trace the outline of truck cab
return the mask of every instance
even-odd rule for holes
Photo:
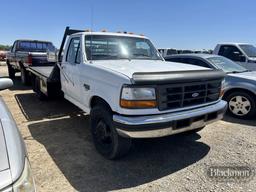
[[[146,138],[161,137],[184,132],[198,131],[206,125],[222,118],[226,109],[226,102],[221,100],[222,88],[224,76],[224,72],[185,64],[165,62],[160,54],[148,38],[144,36],[124,33],[71,31],[68,27],[65,33],[68,38],[64,36],[60,51],[64,50],[63,56],[58,55],[63,59],[50,72],[44,69],[40,71],[40,67],[31,67],[30,71],[34,74],[36,92],[46,95],[54,95],[49,91],[58,89],[51,84],[56,84],[59,76],[59,87],[65,98],[90,115],[92,136],[97,151],[108,159],[114,159],[120,157],[128,152],[133,138]]]
[[[250,70],[255,71],[256,69],[256,47],[253,46],[253,45],[245,43],[221,43],[223,44],[218,44],[215,48],[213,52],[213,54],[220,55],[226,57],[235,62],[241,65],[247,69]]]

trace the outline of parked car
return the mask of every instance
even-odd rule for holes
[[[6,59],[6,51],[1,51],[0,49],[0,61],[5,61]]]
[[[39,66],[54,65],[56,61],[52,62],[48,62],[48,58],[47,53],[50,52],[55,52],[56,49],[52,43],[47,41],[29,40],[16,40],[13,45],[11,50],[7,54],[7,64],[9,75],[9,76],[12,80],[15,76],[15,73],[20,71],[21,73],[21,79],[24,84],[26,84],[30,83],[30,77],[28,72],[27,69],[28,66]]]
[[[157,50],[161,53],[161,54],[163,57],[175,54],[178,54],[177,50],[172,48],[166,48],[162,49],[163,48]]]
[[[62,41],[59,53],[64,49],[64,54],[61,62],[52,67],[28,67],[34,80],[33,88],[40,98],[54,96],[62,91],[65,98],[82,109],[86,113],[90,114],[92,135],[95,146],[99,153],[108,159],[112,159],[120,157],[128,152],[133,138],[145,138],[160,137],[185,132],[195,132],[202,128],[206,125],[222,118],[226,108],[226,102],[220,99],[221,95],[222,82],[225,74],[220,70],[207,69],[191,65],[182,65],[175,63],[171,65],[163,60],[159,53],[148,38],[144,36],[124,33],[96,32],[86,32],[82,30],[75,30],[67,28]],[[200,86],[206,85],[215,89],[203,97],[199,96]]]
[[[36,191],[35,185],[26,151],[24,142],[20,134],[13,118],[7,107],[1,97],[0,100],[0,159],[0,191],[7,192],[32,192]],[[0,78],[0,90],[3,90],[12,86],[12,80],[5,78]]]
[[[228,102],[228,109],[231,114],[237,117],[247,118],[250,117],[255,117],[256,113],[256,72],[250,71],[227,58],[221,56],[206,54],[189,54],[185,55],[177,55],[164,58],[167,61],[184,63],[215,69],[220,69],[224,71],[227,75],[225,78],[225,86],[223,98],[225,100]]]
[[[240,43],[224,43],[222,44],[218,44],[215,48],[213,52],[213,54],[220,55],[230,59],[235,62],[243,66],[247,69],[251,70],[256,71],[256,47],[250,44]]]

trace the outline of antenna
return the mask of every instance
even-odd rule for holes
[[[91,27],[90,34],[91,32],[90,43],[90,63],[92,63],[92,40],[93,36],[92,38],[93,24],[93,13],[94,15],[93,10],[94,12],[93,8],[93,4],[91,4]]]

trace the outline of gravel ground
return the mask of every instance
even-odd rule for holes
[[[135,140],[131,152],[123,159],[116,161],[105,160],[95,151],[89,131],[88,117],[72,104],[64,100],[40,102],[30,88],[21,85],[19,76],[14,81],[15,85],[9,90],[4,90],[1,94],[12,113],[15,119],[27,146],[28,154],[32,167],[38,191],[90,191],[94,192],[101,191],[167,191],[181,192],[186,191],[233,191],[256,191],[256,177],[246,182],[237,181],[233,182],[219,182],[210,180],[205,171],[211,166],[249,166],[255,169],[256,159],[256,120],[246,121],[238,120],[228,117],[223,120],[208,126],[197,134],[189,135],[178,135],[157,139]],[[0,76],[6,76],[7,72],[6,67],[0,66]]]

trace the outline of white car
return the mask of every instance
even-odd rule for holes
[[[65,43],[66,44],[62,61],[53,67],[29,67],[30,71],[34,80],[33,88],[40,98],[64,94],[65,98],[80,108],[91,116],[91,129],[94,143],[98,151],[107,158],[111,159],[119,157],[129,151],[132,138],[145,138],[160,137],[190,131],[196,131],[208,124],[222,118],[226,108],[226,102],[221,99],[222,82],[225,74],[221,71],[203,68],[191,65],[182,64],[165,62],[148,38],[144,36],[121,33],[99,32],[87,32],[80,30],[72,30],[67,27],[59,52],[61,53]]]
[[[213,52],[213,54],[220,55],[230,59],[231,60],[236,62],[241,65],[247,69],[251,70],[256,71],[256,47],[250,44],[244,43],[221,43],[223,44],[218,44],[215,48]]]
[[[24,142],[21,136],[14,120],[11,114],[2,99],[0,97],[0,192],[36,192],[34,180],[31,171],[30,164],[28,159]],[[4,78],[0,78],[0,91],[12,86],[12,80]]]

